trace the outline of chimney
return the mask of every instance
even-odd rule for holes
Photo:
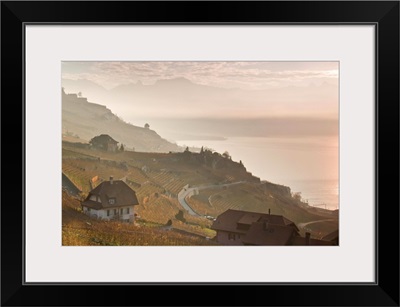
[[[271,209],[268,209],[268,213],[270,216],[271,212]]]
[[[113,176],[110,176],[110,184],[113,184]]]
[[[305,242],[305,245],[310,245],[310,232],[306,232],[305,235],[305,240],[306,238]]]

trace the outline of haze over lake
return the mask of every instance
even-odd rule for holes
[[[225,140],[197,140],[193,141],[187,140],[178,142],[179,145],[193,146],[196,147],[206,146],[220,152],[228,151],[233,160],[241,160],[250,172],[264,180],[289,186],[293,192],[301,192],[304,199],[308,201],[310,205],[320,205],[325,204],[327,209],[338,209],[338,180],[333,176],[337,176],[338,162],[338,147],[332,146],[332,140],[326,137],[320,138],[301,138],[293,139],[277,138],[247,137],[248,138],[239,137],[237,138],[229,138]]]
[[[211,148],[221,153],[228,151],[234,161],[242,160],[248,171],[264,180],[291,186],[293,191],[303,191],[303,197],[316,204],[325,203],[333,209],[338,207],[337,197],[338,177],[338,98],[338,62],[62,62],[62,84],[66,92],[75,93],[81,92],[89,101],[105,105],[124,120],[134,125],[143,127],[146,123],[162,137],[180,145]],[[325,201],[312,193],[318,190],[332,191]],[[329,182],[330,188],[324,188],[315,182]],[[306,181],[313,184],[308,184],[309,191],[304,191]]]

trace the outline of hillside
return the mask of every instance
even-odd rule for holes
[[[323,83],[319,86],[295,87],[286,87],[264,90],[245,90],[238,88],[226,88],[201,84],[182,78],[160,79],[151,84],[144,84],[139,81],[135,83],[122,84],[110,89],[106,89],[91,81],[83,79],[76,80],[62,79],[62,85],[68,93],[76,93],[81,92],[91,101],[105,105],[128,121],[142,125],[148,122],[156,131],[169,140],[191,140],[222,139],[230,137],[280,137],[290,135],[300,136],[321,135],[337,135],[338,119],[328,114],[337,114],[337,86]],[[325,115],[320,119],[320,111]],[[247,114],[247,118],[241,115]]]
[[[183,151],[177,145],[169,142],[161,137],[153,130],[135,126],[127,123],[114,114],[105,106],[89,102],[84,98],[78,97],[77,94],[66,94],[63,90],[62,95],[62,122],[63,134],[66,136],[72,136],[79,137],[82,143],[90,140],[94,137],[101,134],[107,134],[112,135],[115,140],[129,148],[139,151],[148,152],[158,152]]]
[[[172,245],[182,246],[187,245],[214,245],[217,243],[199,236],[176,230],[170,230],[154,227],[148,227],[113,221],[102,221],[94,220],[88,217],[81,212],[80,202],[63,191],[62,198],[62,245],[67,246],[85,246],[89,245],[106,246],[120,246],[137,245],[141,246],[154,245],[160,246],[165,245],[171,246]]]
[[[301,233],[311,231],[313,237],[318,238],[338,228],[338,216],[337,212],[310,207],[297,198],[293,196],[289,187],[261,181],[246,170],[246,166],[218,153],[207,150],[200,153],[193,153],[189,151],[178,153],[148,153],[127,151],[114,153],[88,149],[71,142],[63,142],[62,165],[62,172],[82,190],[82,198],[94,187],[111,176],[117,179],[122,179],[136,192],[139,202],[137,209],[139,226],[157,229],[171,221],[173,230],[185,238],[189,234],[203,238],[211,238],[215,236],[215,232],[210,229],[212,221],[206,217],[216,217],[229,208],[266,213],[270,209],[273,214],[283,215],[298,224],[305,224],[304,229],[300,229]],[[179,193],[189,187],[195,191],[186,197],[186,201],[189,205],[198,215],[194,216],[187,213],[183,208],[178,198]],[[68,220],[79,219],[84,216],[81,212]],[[329,220],[329,222],[312,223],[320,220]],[[169,236],[169,233],[162,235]]]

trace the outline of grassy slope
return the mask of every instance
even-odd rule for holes
[[[70,197],[67,193],[63,192],[62,198],[62,244],[65,246],[80,246],[95,245],[118,246],[136,245],[141,246],[156,246],[171,245],[175,246],[192,245],[216,245],[213,241],[202,238],[198,236],[190,235],[174,231],[168,231],[155,227],[147,227],[113,221],[100,221],[91,219],[82,213],[80,207],[80,203],[77,199]]]
[[[148,225],[163,225],[169,220],[173,221],[174,228],[204,236],[212,237],[216,234],[210,229],[211,223],[208,219],[193,217],[185,213],[186,224],[176,220],[175,215],[182,209],[177,200],[176,194],[187,184],[191,186],[241,181],[247,182],[226,188],[217,188],[201,190],[199,194],[187,200],[198,213],[215,216],[230,208],[267,213],[270,208],[273,214],[282,214],[296,223],[302,223],[335,217],[330,211],[313,209],[292,197],[288,188],[270,183],[260,183],[235,162],[221,159],[217,156],[209,157],[206,164],[201,158],[199,154],[190,154],[174,153],[170,154],[130,152],[110,153],[73,147],[73,144],[63,143],[63,172],[74,182],[81,187],[85,196],[91,187],[88,181],[97,176],[98,180],[92,183],[92,187],[113,175],[115,179],[126,178],[131,187],[136,191],[140,204],[136,209],[142,222]],[[315,225],[310,229],[315,237],[319,237],[337,228],[337,222]],[[212,167],[213,158],[219,161],[218,167]],[[127,234],[118,233],[121,238]],[[96,244],[92,240],[85,243]],[[125,225],[119,227],[134,227]],[[96,230],[101,232],[103,227]]]

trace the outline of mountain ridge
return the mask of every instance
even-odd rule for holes
[[[336,86],[326,83],[311,87],[286,87],[263,89],[246,90],[238,88],[228,88],[220,87],[216,84],[209,85],[199,84],[184,78],[177,78],[173,79],[161,79],[152,84],[131,83],[119,85],[107,90],[101,86],[97,87],[95,81],[62,79],[62,83],[67,91],[76,93],[81,92],[90,100],[105,104],[117,112],[124,112],[127,119],[132,120],[145,117],[169,116],[192,117],[195,110],[197,116],[210,116],[208,110],[213,110],[214,114],[224,114],[224,117],[235,117],[245,114],[249,117],[260,116],[267,116],[280,117],[288,115],[287,109],[292,114],[302,117],[315,115],[328,117],[337,116],[337,106],[338,94]],[[134,106],[134,111],[126,110],[127,104]],[[163,112],[159,112],[159,107],[163,107]]]
[[[101,134],[108,134],[121,144],[123,144],[128,149],[147,152],[158,152],[183,151],[179,146],[164,139],[153,130],[136,126],[126,122],[119,117],[104,105],[90,102],[86,98],[80,97],[76,94],[67,94],[63,89],[62,94],[62,130],[64,135],[72,135],[76,136],[80,139],[88,141],[94,137]]]

